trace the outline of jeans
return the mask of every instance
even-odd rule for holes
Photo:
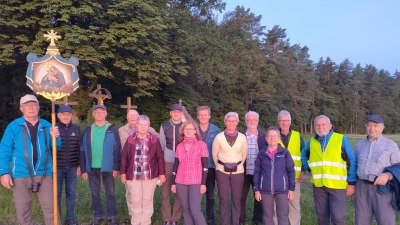
[[[94,211],[94,218],[98,219],[103,218],[103,214],[102,201],[100,192],[101,186],[101,180],[102,180],[104,187],[106,195],[106,199],[107,217],[110,218],[116,218],[116,204],[115,189],[115,185],[113,176],[112,172],[100,172],[100,169],[96,168],[92,168],[90,172],[88,172],[89,182],[89,186],[91,191],[92,199],[92,207]]]
[[[60,218],[61,216],[61,200],[62,192],[64,181],[65,180],[66,205],[67,209],[66,214],[66,219],[73,219],[74,217],[74,212],[76,200],[76,189],[77,177],[76,173],[77,171],[77,167],[67,169],[65,168],[58,168],[57,170],[57,174],[58,180],[57,178],[58,190],[57,188],[58,194],[58,207]]]
[[[215,181],[215,168],[208,168],[208,171],[206,183],[206,209],[207,221],[212,222],[210,221],[214,222],[215,216],[214,209],[215,201],[214,197]]]

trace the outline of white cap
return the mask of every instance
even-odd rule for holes
[[[21,105],[27,102],[32,101],[39,103],[37,99],[34,95],[26,94],[25,96],[21,97],[20,101],[20,105]]]

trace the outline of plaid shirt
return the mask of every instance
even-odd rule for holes
[[[380,135],[376,140],[371,141],[365,138],[357,142],[355,149],[355,154],[357,162],[357,175],[359,179],[368,179],[368,175],[377,175],[383,172],[383,169],[394,164],[400,163],[400,152],[397,144],[393,141]]]
[[[185,141],[183,141],[178,145],[176,150],[175,157],[179,159],[179,165],[177,170],[176,179],[175,178],[176,183],[187,185],[196,184],[201,184],[202,178],[202,167],[201,158],[210,156],[208,150],[206,143],[202,141],[195,139],[188,150],[187,152],[185,146]]]
[[[258,131],[256,134],[252,135],[251,135],[246,132],[246,137],[248,145],[248,148],[246,160],[246,176],[247,174],[252,175],[254,175],[255,163],[259,150],[258,145]]]
[[[149,132],[147,137],[143,139],[141,139],[137,137],[137,133],[135,133],[136,145],[135,154],[134,159],[133,176],[135,180],[149,180],[150,178],[150,174],[149,155],[149,144],[150,134]]]

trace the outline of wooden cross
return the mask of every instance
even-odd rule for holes
[[[78,102],[75,101],[71,102],[68,101],[68,96],[64,96],[63,101],[55,101],[55,104],[60,105],[78,105]]]
[[[137,106],[135,105],[131,105],[131,97],[127,97],[127,104],[125,105],[120,105],[120,108],[126,108],[127,110],[128,113],[129,111],[129,110],[133,109],[137,109]]]
[[[106,94],[103,94],[102,90],[100,89],[102,89],[100,84],[97,84],[97,89],[95,90],[99,90],[94,94],[90,93],[89,96],[89,97],[96,98],[98,100],[98,104],[100,105],[104,105],[104,101],[106,98],[110,98],[110,96]]]
[[[59,40],[57,39],[61,38],[61,36],[56,34],[58,33],[53,31],[55,30],[51,30],[51,32],[47,32],[47,34],[44,34],[44,37],[46,37],[48,41],[50,38],[50,45],[48,46],[56,46],[55,44],[55,40]]]
[[[178,101],[181,106],[182,106],[182,101],[183,103],[182,99],[178,99],[180,100]]]

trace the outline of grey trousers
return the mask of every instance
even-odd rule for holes
[[[262,194],[261,205],[262,203],[264,225],[270,225],[274,224],[274,217],[273,219],[275,212],[274,212],[276,209],[277,223],[279,225],[288,225],[289,204],[289,200],[287,198],[288,194]],[[276,205],[276,207],[274,210],[274,205]]]
[[[33,222],[31,213],[31,209],[33,198],[34,193],[30,190],[32,182],[30,177],[28,178],[13,178],[13,185],[12,189],[14,198],[14,202],[16,210],[18,222],[21,225],[33,225]],[[53,185],[52,176],[48,176],[42,180],[39,190],[40,191],[36,193],[38,197],[44,217],[45,223],[48,225],[53,225],[54,223],[53,193]],[[34,182],[39,182],[42,177],[34,176]],[[59,216],[58,218],[60,224],[61,224]]]
[[[217,170],[216,173],[216,177],[218,189],[219,202],[220,220],[220,225],[239,225],[240,211],[240,207],[241,197],[244,179],[244,173],[234,174],[226,174],[221,172]],[[229,195],[229,188],[231,191],[232,210],[231,215],[231,223],[229,223],[228,215]]]
[[[346,203],[346,189],[333,189],[325,187],[315,187],[313,184],[313,191],[315,207],[318,219],[318,225],[329,225],[331,220],[333,225],[346,225],[345,219]]]
[[[174,163],[169,162],[165,162],[165,172],[166,180],[164,184],[162,186],[162,216],[164,221],[171,222],[179,222],[182,216],[182,209],[181,204],[180,204],[178,195],[175,195],[174,206],[173,204],[172,215],[171,212],[171,197],[172,191],[171,193],[172,179],[172,171]]]
[[[393,193],[381,194],[377,193],[377,186],[371,184],[367,184],[360,180],[356,181],[355,199],[354,204],[355,208],[355,212],[356,222],[357,225],[371,225],[373,216],[375,216],[378,225],[395,225],[395,212],[391,204]]]
[[[190,185],[178,184],[177,182],[176,186],[177,192],[180,202],[182,206],[184,221],[184,225],[206,225],[205,217],[201,210],[201,203],[203,195],[200,192],[200,184]]]

